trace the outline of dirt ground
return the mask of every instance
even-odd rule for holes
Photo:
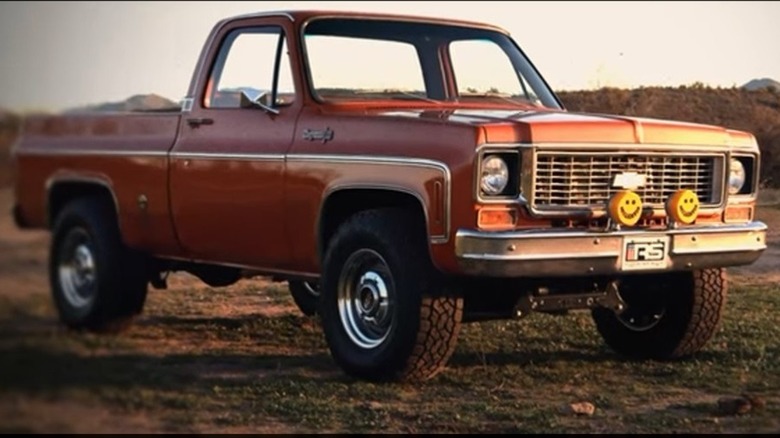
[[[209,389],[218,392],[229,381],[252,382],[277,372],[282,367],[318,380],[340,379],[340,371],[329,358],[316,321],[301,316],[289,298],[285,283],[272,283],[263,278],[241,281],[238,285],[214,291],[187,274],[173,274],[167,291],[150,290],[144,314],[128,332],[120,336],[104,338],[85,334],[67,334],[58,323],[50,300],[46,265],[49,236],[46,232],[20,231],[13,224],[9,214],[0,214],[0,346],[7,352],[34,353],[28,367],[42,367],[37,382],[22,382],[12,376],[0,379],[0,432],[131,433],[178,432],[217,433],[256,433],[327,432],[331,427],[342,431],[344,427],[325,422],[324,429],[300,425],[284,416],[236,417],[241,409],[248,411],[245,398],[235,407],[230,396],[207,403],[197,396],[182,397],[177,385],[190,385],[188,378],[219,382]],[[776,227],[770,232],[770,249],[754,265],[730,270],[732,282],[744,285],[776,284],[780,278],[780,237]],[[13,193],[6,188],[0,190],[0,211],[9,212]],[[760,218],[780,224],[780,209],[767,209]],[[415,388],[400,387],[400,399],[419,397]],[[680,394],[676,393],[652,402],[672,405]],[[46,374],[58,374],[58,366],[67,370],[69,382]],[[182,382],[156,381],[158,369],[175,370],[162,372],[163,380],[183,378]],[[701,402],[714,403],[713,395],[702,394],[694,397]],[[28,343],[50,346],[52,354],[30,347]],[[59,387],[41,392],[38,387],[48,383]],[[117,395],[107,391],[109,387],[128,392]],[[575,383],[562,391],[578,392]],[[591,426],[587,431],[615,431]],[[154,381],[154,390],[139,386]],[[374,404],[364,408],[375,413]],[[276,379],[285,379],[287,374],[281,373]]]
[[[44,231],[18,230],[9,214],[0,214],[0,307],[5,307],[12,315],[4,321],[0,313],[0,341],[17,333],[34,334],[46,337],[64,330],[57,322],[54,308],[50,301],[47,267],[49,233]],[[280,291],[276,295],[287,294],[286,284],[273,283],[263,278],[244,280],[231,291],[221,291],[221,300],[204,299],[203,294],[214,296],[214,291],[194,277],[184,273],[175,273],[169,279],[169,289],[165,291],[150,290],[145,310],[146,315],[130,333],[143,330],[144,326],[153,324],[164,318],[159,314],[178,314],[186,326],[186,318],[206,320],[210,316],[217,316],[221,322],[234,319],[298,315],[298,310],[289,299],[279,300],[266,295],[240,293],[247,289]],[[69,400],[66,404],[59,400],[5,395],[0,384],[0,433],[18,431],[39,433],[156,433],[169,428],[153,415],[118,412],[92,400]],[[195,346],[199,349],[208,348],[209,340],[202,337],[201,333],[193,331],[189,336],[180,332],[174,338],[161,334],[145,343],[144,353],[156,357],[179,353],[185,354]],[[213,426],[205,424],[188,429],[200,433],[271,433],[290,428],[272,424],[251,427]],[[13,197],[11,188],[0,188],[0,211],[9,213]],[[194,301],[185,300],[186,309],[181,308],[183,291],[194,296]],[[240,351],[239,343],[231,341],[231,348]],[[221,343],[212,339],[215,348],[219,348]],[[283,356],[285,348],[280,346],[279,351]]]

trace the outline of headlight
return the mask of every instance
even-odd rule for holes
[[[738,194],[742,189],[745,183],[746,179],[746,171],[744,166],[740,160],[735,159],[731,159],[729,168],[730,170],[728,187],[729,185],[729,194]]]
[[[509,180],[509,171],[506,162],[499,156],[493,155],[485,157],[482,163],[480,187],[484,194],[493,196],[501,194],[506,187]]]

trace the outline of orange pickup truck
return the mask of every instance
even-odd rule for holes
[[[226,286],[246,276],[263,275],[287,282],[303,313],[318,314],[333,359],[347,374],[370,380],[428,379],[442,370],[453,351],[462,322],[522,317],[532,312],[564,313],[570,310],[589,310],[604,341],[616,352],[634,358],[670,359],[687,356],[701,349],[715,332],[727,295],[726,267],[753,263],[764,251],[766,225],[754,220],[760,150],[753,135],[720,127],[612,115],[569,113],[506,30],[485,24],[404,16],[335,12],[297,11],[255,14],[225,19],[214,27],[202,51],[181,109],[143,113],[64,115],[28,118],[13,155],[17,166],[14,215],[19,228],[49,228],[53,234],[49,264],[52,295],[61,319],[68,327],[95,330],[117,329],[142,311],[148,285],[164,289],[169,271],[190,271],[212,287]]]

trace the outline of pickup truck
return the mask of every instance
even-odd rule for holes
[[[333,361],[349,376],[376,381],[429,379],[443,369],[454,350],[462,323],[523,317],[533,312],[564,314],[571,310],[589,311],[602,338],[614,352],[628,357],[662,360],[687,357],[702,349],[717,329],[727,294],[726,267],[751,264],[764,252],[766,225],[754,220],[758,181],[759,151],[754,135],[721,127],[623,116],[568,112],[528,58],[504,29],[485,24],[420,17],[339,12],[298,11],[261,13],[225,19],[214,26],[202,50],[185,99],[172,111],[41,116],[27,118],[14,154],[16,168],[14,217],[19,227],[52,230],[49,271],[52,295],[61,321],[69,328],[102,331],[120,329],[142,311],[148,287],[165,288],[168,272],[188,271],[216,288],[256,274],[287,282],[302,312],[318,315]]]

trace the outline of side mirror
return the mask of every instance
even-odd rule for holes
[[[247,89],[242,87],[240,95],[240,108],[259,108],[269,113],[276,115],[280,113],[278,109],[273,108],[269,91],[265,90]]]

